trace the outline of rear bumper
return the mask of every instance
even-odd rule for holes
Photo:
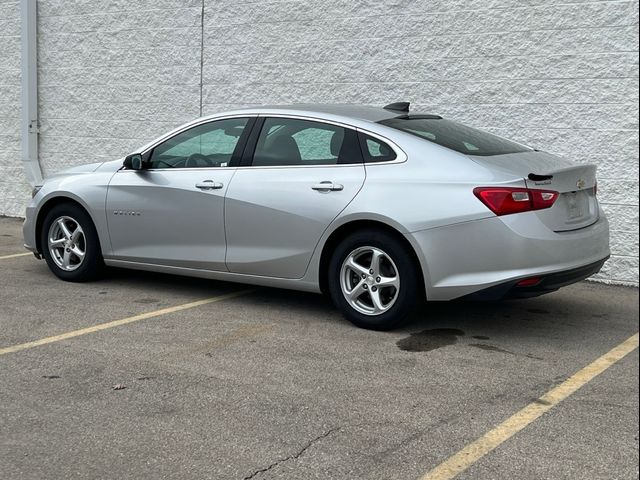
[[[518,286],[519,280],[514,280],[500,284],[472,293],[461,298],[462,300],[483,301],[493,301],[507,299],[528,298],[543,295],[557,290],[562,287],[572,284],[585,279],[599,272],[602,267],[609,257],[609,255],[601,260],[584,266],[568,270],[540,276],[540,282],[533,286]]]
[[[542,222],[534,212],[494,217],[411,233],[406,236],[419,254],[424,276],[428,300],[449,300],[464,297],[496,286],[498,290],[527,277],[549,277],[574,271],[580,277],[582,268],[589,274],[589,266],[594,266],[590,274],[597,272],[596,266],[610,255],[608,221],[602,212],[597,222],[585,228],[567,232],[553,232]],[[549,279],[544,284],[552,290],[559,281]],[[590,276],[586,274],[576,280],[569,279],[569,284]]]

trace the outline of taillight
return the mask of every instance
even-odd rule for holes
[[[498,216],[524,212],[549,208],[554,204],[560,194],[556,191],[542,190],[535,190],[524,188],[494,187],[477,187],[473,191],[477,198],[479,199]]]

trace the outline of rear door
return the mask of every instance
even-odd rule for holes
[[[360,191],[365,179],[365,171],[355,130],[341,125],[290,117],[267,117],[258,121],[246,148],[242,166],[238,168],[227,191],[225,206],[225,220],[227,244],[226,266],[230,272],[285,278],[300,278],[304,275],[312,254],[322,234],[329,225]]]
[[[529,151],[512,154],[491,156],[479,156],[471,157],[477,162],[524,177],[528,188],[560,192],[559,198],[550,209],[536,211],[537,216],[551,229],[558,232],[574,230],[586,227],[596,222],[599,217],[599,209],[596,197],[596,165],[578,165],[550,154],[538,151]]]

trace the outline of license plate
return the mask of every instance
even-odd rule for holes
[[[570,193],[566,194],[565,193],[567,202],[569,219],[574,219],[582,217],[584,214],[584,200],[583,195],[576,193]]]

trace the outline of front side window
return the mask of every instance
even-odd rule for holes
[[[350,163],[361,163],[362,159],[357,144],[357,137],[355,131],[335,125],[312,121],[287,118],[266,118],[257,142],[252,163],[253,166],[283,166],[306,165],[332,165]]]
[[[228,166],[238,145],[241,136],[248,122],[248,118],[234,118],[210,122],[194,127],[178,134],[154,148],[149,159],[149,168],[155,169],[170,168],[192,168],[223,167]]]

